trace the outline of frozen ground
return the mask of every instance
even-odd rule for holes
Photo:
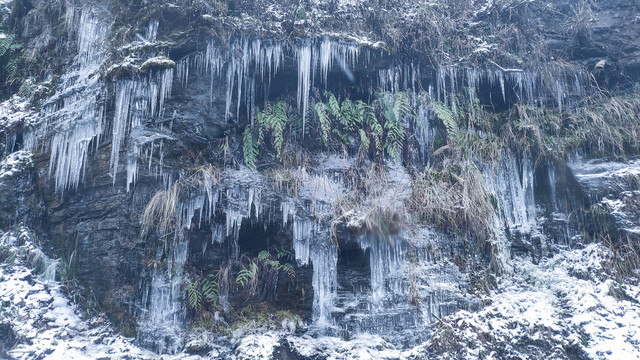
[[[474,358],[500,359],[511,356],[523,359],[589,358],[594,359],[640,359],[640,287],[632,281],[620,284],[605,276],[604,266],[615,260],[603,246],[594,244],[583,249],[566,251],[537,265],[519,258],[515,274],[501,282],[496,293],[485,299],[487,306],[477,313],[461,311],[436,323],[433,328],[434,336],[428,342],[408,350],[398,349],[377,336],[363,334],[348,341],[332,337],[315,337],[289,334],[285,331],[247,332],[223,346],[214,346],[207,356],[182,354],[162,357],[166,359],[261,359],[280,358],[282,349],[295,356],[323,359],[412,359],[435,358],[449,359]],[[31,267],[41,261],[40,269],[51,263],[29,240],[28,230],[5,233],[1,238],[3,263],[0,267],[0,323],[10,322],[15,336],[15,345],[4,343],[10,349],[4,356],[14,359],[157,359],[158,355],[138,347],[133,340],[114,333],[106,319],[100,316],[88,319],[80,315],[81,310],[69,302],[59,283],[50,280],[51,275],[36,275]]]

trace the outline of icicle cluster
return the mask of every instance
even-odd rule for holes
[[[307,113],[309,93],[318,72],[322,83],[326,85],[328,74],[335,62],[339,65],[343,73],[351,81],[355,80],[351,69],[357,62],[361,48],[357,44],[325,38],[320,41],[306,40],[296,44],[282,42],[243,38],[233,42],[228,49],[223,50],[215,43],[210,43],[205,54],[194,54],[177,63],[177,76],[183,87],[188,84],[189,71],[193,70],[210,74],[212,81],[211,96],[213,101],[213,88],[216,77],[226,81],[225,110],[225,120],[235,113],[238,118],[242,102],[247,107],[247,118],[252,119],[255,102],[256,80],[262,81],[267,91],[271,80],[275,77],[284,62],[285,56],[290,55],[296,59],[298,72],[298,106],[302,111],[304,117]]]
[[[512,232],[517,232],[523,234],[529,234],[536,228],[536,208],[534,197],[533,184],[534,186],[533,169],[529,159],[525,157],[519,161],[513,153],[509,152],[503,154],[500,165],[495,171],[489,170],[485,172],[485,179],[490,191],[496,199],[503,224]]]
[[[69,188],[77,188],[84,174],[91,143],[97,147],[105,127],[104,118],[104,85],[100,79],[100,67],[104,60],[104,42],[109,24],[101,16],[90,9],[84,9],[78,16],[72,8],[67,10],[66,19],[70,28],[77,24],[75,30],[78,52],[71,67],[61,79],[58,92],[42,107],[42,116],[44,120],[35,128],[30,130],[25,136],[28,140],[26,144],[30,150],[51,148],[49,175],[54,175],[56,191],[61,192]],[[54,133],[49,142],[46,142],[48,134]]]
[[[129,136],[129,145],[127,151],[127,192],[132,183],[136,181],[138,168],[137,163],[143,145],[150,143],[157,139],[169,138],[166,134],[145,130],[144,121],[150,118],[160,118],[164,116],[164,103],[170,96],[173,83],[174,69],[166,68],[152,73],[147,77],[119,80],[116,86],[116,103],[112,131],[112,149],[110,163],[112,173],[113,183],[115,184],[121,149],[128,134]]]

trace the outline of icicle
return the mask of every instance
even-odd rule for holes
[[[158,19],[154,19],[149,22],[146,32],[145,37],[147,41],[152,43],[156,41],[159,23]]]
[[[150,135],[144,131],[142,122],[149,115],[153,117],[163,116],[165,100],[171,95],[173,80],[173,69],[162,69],[158,74],[152,74],[147,78],[132,80],[120,80],[116,85],[116,103],[112,131],[112,149],[110,161],[113,183],[115,184],[118,167],[120,152],[127,135],[131,134],[127,154],[127,190],[129,190],[129,185],[135,182],[137,175],[137,159],[144,144],[155,138],[168,136],[158,134]],[[158,167],[162,168],[163,151],[161,143],[160,152],[161,159]]]
[[[327,238],[322,240],[318,239],[313,251],[311,252],[310,256],[313,267],[312,284],[314,291],[313,308],[312,308],[314,323],[321,327],[326,327],[331,325],[331,312],[333,308],[336,294],[337,280],[337,246],[329,239]]]
[[[44,139],[50,131],[50,126],[56,130],[49,144],[51,151],[49,166],[49,175],[55,174],[56,184],[56,191],[61,192],[68,188],[77,188],[84,175],[91,141],[97,148],[104,129],[104,106],[101,100],[104,96],[103,86],[98,75],[104,56],[103,42],[106,35],[106,27],[91,10],[84,10],[81,14],[76,32],[78,53],[69,71],[62,77],[58,92],[41,108],[44,119],[41,126],[31,134],[28,142],[31,147],[37,146],[38,138]],[[70,20],[74,19],[72,14]]]
[[[323,82],[326,88],[328,72],[331,68],[332,62],[331,64],[332,58],[332,43],[327,36],[322,41],[320,48],[320,67],[321,77]]]
[[[488,185],[496,197],[503,222],[512,231],[517,231],[524,234],[530,234],[535,227],[536,222],[534,194],[533,191],[533,171],[528,158],[523,159],[521,168],[518,167],[518,163],[514,155],[510,153],[505,153],[502,158],[501,164],[496,173],[489,173],[484,175]]]
[[[184,330],[183,326],[186,316],[186,310],[182,304],[182,300],[184,296],[184,266],[188,253],[188,240],[180,236],[176,236],[170,246],[167,261],[167,271],[159,267],[154,268],[150,286],[143,294],[143,306],[147,309],[146,316],[141,319],[138,335],[139,341],[153,347],[155,351],[161,354],[166,353],[175,354],[181,350],[182,346],[181,340]],[[163,256],[161,249],[157,255],[158,260]]]
[[[308,42],[300,46],[297,51],[298,67],[298,78],[297,101],[298,108],[302,108],[303,126],[303,134],[305,133],[306,121],[306,115],[307,111],[309,94],[311,85],[312,69],[311,65],[312,55],[312,48],[310,43]]]
[[[362,250],[370,249],[370,262],[371,278],[372,296],[375,303],[379,302],[386,297],[386,286],[388,286],[396,293],[403,293],[402,285],[395,281],[391,281],[392,278],[401,276],[402,250],[401,239],[396,236],[390,235],[383,237],[372,234],[359,236],[358,241]]]
[[[300,266],[304,266],[309,263],[310,253],[310,245],[315,228],[315,221],[308,219],[296,219],[294,216],[293,223],[293,244],[296,260]]]

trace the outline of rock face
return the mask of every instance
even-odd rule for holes
[[[429,356],[507,356],[581,358],[607,356],[605,334],[579,319],[595,311],[578,304],[591,295],[603,302],[606,312],[636,311],[639,222],[637,159],[618,162],[609,159],[638,155],[639,74],[638,8],[631,4],[554,1],[550,3],[452,1],[418,6],[414,1],[284,1],[108,1],[97,2],[15,0],[6,23],[22,45],[20,93],[0,106],[0,228],[7,231],[21,224],[33,229],[46,253],[64,265],[57,278],[97,305],[118,329],[154,352],[247,358],[418,358]],[[553,312],[532,320],[529,297],[548,302]],[[632,316],[621,322],[629,334],[618,337],[628,345],[638,341]],[[545,276],[559,276],[571,294],[564,297],[557,286],[539,285]],[[615,356],[638,353],[626,344]],[[586,289],[588,280],[599,284],[592,294]],[[562,310],[576,319],[562,319]],[[608,322],[600,312],[597,324]]]

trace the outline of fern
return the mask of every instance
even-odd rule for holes
[[[265,260],[271,257],[271,254],[266,250],[262,250],[258,255],[258,259],[261,260]]]
[[[199,284],[198,280],[193,282],[188,282],[187,289],[189,304],[190,307],[196,310],[200,309],[202,302],[203,295],[199,288]]]
[[[339,118],[340,122],[348,132],[354,131],[357,120],[354,118],[352,102],[349,100],[344,100],[341,105],[340,110],[341,115]]]
[[[249,269],[245,268],[241,269],[236,278],[236,283],[237,283],[244,287],[245,286],[251,282],[256,279],[257,273],[257,268],[256,264],[252,262]]]
[[[341,115],[341,110],[337,100],[335,96],[330,91],[326,90],[325,90],[324,94],[326,98],[327,96],[328,102],[328,107],[331,114],[331,115],[339,120]]]
[[[316,111],[320,125],[322,141],[326,145],[324,146],[328,145],[330,130],[331,132],[331,122],[327,114],[326,108],[324,104],[318,101],[315,106]]]
[[[454,114],[448,106],[441,102],[437,102],[432,105],[432,108],[438,118],[442,121],[446,128],[448,138],[453,142],[459,144],[462,137],[456,121]]]
[[[294,259],[294,255],[289,251],[285,249],[278,249],[277,252],[276,256],[279,260],[280,259],[284,258],[290,261]]]
[[[11,85],[16,80],[15,76],[17,75],[19,62],[20,61],[19,52],[22,47],[19,43],[15,42],[15,38],[12,34],[4,38],[0,39],[0,74],[5,83]]]
[[[412,112],[410,106],[409,100],[406,94],[402,92],[398,92],[395,97],[393,108],[393,112],[398,122],[402,121],[402,119],[407,119],[413,117]]]
[[[268,266],[270,266],[277,270],[279,270],[281,266],[280,262],[277,260],[265,260],[264,263]]]
[[[402,149],[405,136],[404,129],[401,123],[401,117],[411,111],[404,108],[403,104],[398,105],[407,99],[399,93],[393,107],[390,105],[388,96],[384,96],[380,99],[384,117],[385,117],[384,129],[386,133],[384,147],[387,153],[393,160],[397,162]]]
[[[244,160],[247,167],[252,170],[256,169],[255,162],[259,153],[259,146],[254,136],[253,131],[250,127],[247,127],[244,132],[243,141],[243,150]]]
[[[214,279],[215,276],[213,274],[209,274],[206,278],[202,280],[202,294],[206,299],[214,304],[214,307],[217,302],[219,292],[218,291],[218,283]]]
[[[361,145],[361,149],[363,153],[366,153],[368,150],[370,146],[370,141],[366,133],[363,129],[359,129],[359,133]]]
[[[404,129],[400,123],[394,119],[395,120],[387,121],[385,123],[385,128],[387,132],[385,144],[385,149],[388,155],[397,162],[402,149],[405,135]]]
[[[284,131],[289,120],[287,113],[287,103],[280,101],[270,108],[267,108],[263,111],[258,113],[257,117],[258,123],[258,137],[256,142],[258,146],[263,143],[265,130],[271,131],[273,144],[276,151],[276,156],[279,160],[284,142]]]
[[[276,156],[279,160],[284,141],[284,130],[287,123],[288,119],[286,111],[287,107],[286,103],[281,101],[277,103],[274,107],[272,114],[271,121],[271,126],[273,133],[273,139],[274,145],[276,152]]]
[[[295,278],[295,270],[291,264],[287,263],[286,263],[282,265],[280,269],[286,273],[290,278]]]

